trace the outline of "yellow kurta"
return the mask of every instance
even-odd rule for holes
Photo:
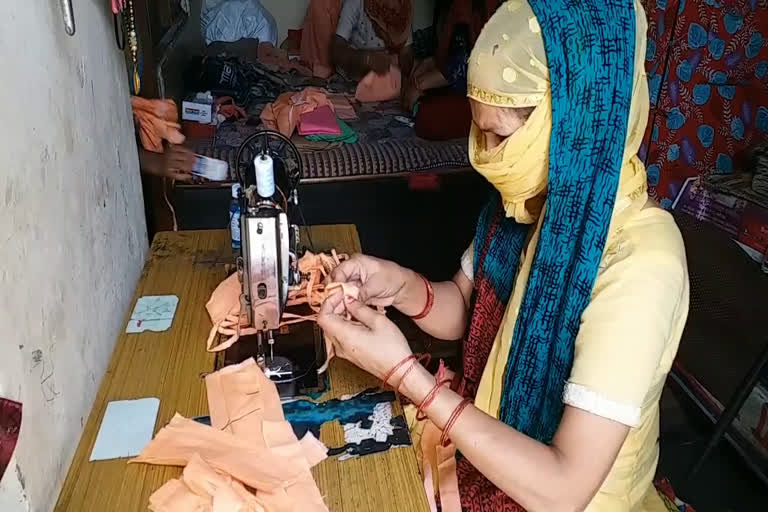
[[[653,489],[652,482],[658,458],[659,402],[665,380],[675,356],[688,312],[688,279],[684,246],[678,229],[670,214],[653,206],[635,213],[616,234],[603,255],[590,302],[583,314],[581,326],[575,342],[574,365],[563,396],[564,403],[632,427],[611,470],[597,494],[586,510],[590,512],[638,512],[667,510]],[[498,333],[478,389],[475,405],[490,415],[498,418],[504,372],[512,340],[515,321],[522,301],[536,240],[530,240],[523,255],[505,320]],[[462,270],[471,280],[473,251],[471,246],[462,259]]]

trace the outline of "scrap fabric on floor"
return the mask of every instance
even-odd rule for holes
[[[0,399],[0,480],[9,464],[17,443],[21,425],[22,417],[22,404],[13,400],[5,399]]]
[[[327,448],[309,432],[299,441],[284,416],[276,387],[263,373],[251,358],[241,364],[229,366],[205,377],[212,426],[206,426],[177,414],[133,462],[155,464],[185,466],[183,477],[168,482],[150,497],[150,509],[154,512],[185,512],[192,510],[203,512],[292,512],[296,511],[327,512],[327,508],[310,472],[310,468],[325,459]],[[248,491],[246,485],[255,490],[255,494]]]

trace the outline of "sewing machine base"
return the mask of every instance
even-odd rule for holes
[[[325,373],[319,375],[316,370],[326,359],[325,341],[321,331],[314,322],[305,322],[284,327],[275,333],[275,357],[287,358],[293,366],[293,377],[281,377],[279,380],[291,382],[278,382],[279,378],[274,378],[281,398],[292,398],[322,391],[325,385]],[[223,366],[239,363],[251,357],[258,360],[258,351],[257,336],[243,336],[238,342],[224,352]],[[269,347],[265,344],[267,363],[269,363]]]

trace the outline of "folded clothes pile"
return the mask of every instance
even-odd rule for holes
[[[291,137],[302,115],[313,111],[320,106],[329,105],[332,111],[333,106],[324,90],[313,87],[308,87],[299,92],[287,92],[280,95],[276,101],[265,106],[260,117],[265,126],[269,129],[276,130],[287,137]]]
[[[176,414],[132,463],[184,466],[183,477],[167,482],[150,497],[149,509],[154,512],[328,512],[309,469],[327,457],[327,447],[309,432],[299,441],[290,424],[285,420],[277,389],[251,358],[239,364],[226,367],[205,377],[212,426],[206,426]]]

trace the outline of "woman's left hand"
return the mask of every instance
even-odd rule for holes
[[[347,298],[340,292],[328,297],[323,304],[317,321],[328,337],[335,338],[334,343],[336,354],[381,379],[396,365],[412,353],[407,341],[397,326],[384,315],[356,300]],[[347,310],[356,322],[354,322],[335,312]]]

